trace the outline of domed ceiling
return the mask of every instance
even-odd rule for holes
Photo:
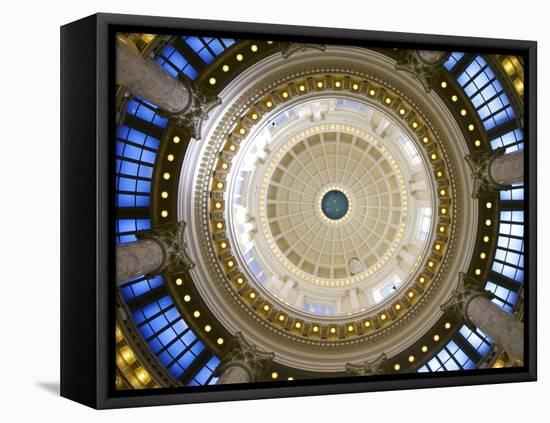
[[[456,242],[461,243],[461,251],[474,248],[470,239],[455,230],[458,224],[476,227],[476,211],[469,193],[472,189],[463,158],[468,149],[458,127],[446,124],[451,116],[434,94],[426,96],[420,83],[407,73],[395,75],[394,63],[383,55],[363,49],[327,46],[322,56],[315,49],[298,52],[288,58],[272,55],[232,80],[222,91],[222,106],[214,111],[206,146],[192,162],[202,162],[191,180],[180,181],[180,187],[195,186],[194,199],[182,197],[182,220],[204,222],[188,244],[207,246],[196,254],[199,262],[210,255],[211,261],[192,270],[198,280],[204,280],[204,296],[213,309],[219,308],[220,319],[271,351],[294,367],[304,359],[304,345],[331,345],[343,348],[340,369],[353,357],[374,359],[390,341],[393,349],[417,336],[419,323],[435,322],[441,313],[428,298],[445,293],[441,286],[456,284],[456,277],[446,279],[440,269],[454,268],[454,275],[466,266],[464,255],[456,256]],[[327,353],[314,349],[315,361],[306,356],[308,369],[335,371],[338,350],[330,350],[330,365],[323,362]],[[195,216],[185,215],[186,203],[210,197],[210,208]],[[335,207],[327,209],[327,193],[346,208],[344,215]],[[245,92],[223,103],[223,92]],[[231,291],[234,300],[228,302],[220,285]],[[423,319],[403,318],[423,312],[430,314]],[[422,93],[422,103],[410,100]],[[292,340],[281,352],[281,342]],[[448,147],[443,139],[455,140]],[[339,70],[328,73],[337,64]]]
[[[319,315],[349,314],[370,308],[397,290],[411,274],[429,240],[428,233],[432,223],[433,204],[428,175],[422,167],[419,153],[408,136],[396,126],[389,128],[389,118],[364,103],[345,98],[325,98],[300,103],[272,118],[257,136],[270,140],[258,151],[258,139],[252,135],[250,141],[253,152],[242,157],[251,167],[239,165],[238,192],[233,194],[234,226],[236,242],[241,253],[265,270],[249,275],[279,299],[306,312]],[[391,136],[391,145],[387,148],[373,127]],[[256,221],[260,233],[256,236],[247,231],[246,222]],[[406,184],[404,174],[414,176],[414,193]],[[277,152],[269,159],[258,164],[258,159],[266,154],[266,150]],[[317,121],[310,119],[316,109],[322,114]],[[398,163],[405,164],[403,171]]]
[[[418,52],[345,46],[201,38],[212,59],[199,70],[192,67],[197,58],[182,61],[173,55],[194,50],[192,37],[141,37],[138,46],[189,87],[197,105],[193,112],[176,116],[156,112],[157,119],[170,119],[156,132],[161,141],[156,161],[151,206],[154,227],[173,221],[185,221],[183,244],[191,266],[162,274],[167,293],[195,335],[219,363],[232,337],[241,337],[256,349],[274,355],[263,378],[305,378],[354,374],[353,365],[384,358],[384,367],[393,371],[415,371],[465,330],[460,317],[441,308],[459,282],[461,273],[489,282],[499,230],[499,202],[503,197],[496,191],[481,192],[471,169],[478,159],[476,151],[492,151],[498,141],[512,149],[520,143],[516,140],[488,135],[485,115],[475,109],[481,100],[467,97],[474,91],[462,88],[460,78],[478,58],[460,53]],[[504,352],[491,344],[491,354],[477,357],[475,366],[494,364]],[[121,336],[139,341],[135,318]],[[489,63],[507,81],[501,62],[512,58],[502,57]],[[164,382],[175,379],[170,366],[162,362]],[[517,113],[507,122],[510,130],[523,111],[514,106]],[[211,41],[216,39],[223,48],[215,56]],[[508,91],[510,99],[520,98],[519,91]],[[151,352],[141,347],[142,354],[149,357]],[[451,71],[456,62],[463,70]],[[120,96],[124,105],[132,98]]]

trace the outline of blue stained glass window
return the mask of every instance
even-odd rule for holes
[[[116,222],[116,239],[118,244],[136,241],[135,232],[139,230],[145,230],[150,229],[151,226],[150,219],[118,219]]]
[[[496,252],[492,267],[493,271],[501,274],[517,282],[522,283],[524,276],[524,244],[523,240],[524,234],[524,211],[500,211],[499,235]]]
[[[200,51],[204,46],[204,42],[197,37],[193,36],[187,36],[189,37],[184,37],[184,39],[189,46],[196,52]]]
[[[204,63],[208,64],[212,62],[216,56],[220,55],[227,48],[235,42],[231,39],[224,39],[205,37],[189,36],[185,36],[181,38],[201,59]]]
[[[497,78],[484,59],[480,56],[476,56],[461,75],[457,79],[458,83],[462,86],[466,94],[470,99],[478,114],[483,123],[485,129],[489,130],[514,118],[515,114],[509,100]]]
[[[160,141],[153,137],[126,125],[122,125],[117,132],[116,151],[116,203],[118,207],[147,207],[150,205],[151,186],[151,181],[153,173],[153,167]]]
[[[523,132],[518,128],[515,129],[490,141],[491,146],[493,150],[494,150],[500,147],[506,147],[505,154],[511,153],[517,151],[523,150],[524,146],[524,141]]]
[[[194,81],[198,75],[197,70],[176,50],[174,46],[170,44],[162,50],[156,59],[156,62],[167,72],[171,75],[176,78],[182,74]]]
[[[159,149],[160,141],[154,137],[153,137],[126,125],[122,125],[118,131],[118,138],[132,143],[136,145],[144,147],[155,151]]]
[[[118,141],[116,145],[116,152],[118,156],[123,158],[130,159],[136,161],[141,161],[153,165],[156,155],[156,153],[131,144]]]
[[[523,183],[517,183],[512,185],[512,188],[511,188],[507,190],[501,190],[500,193],[500,199],[504,201],[523,201],[524,199],[524,190]]]
[[[452,340],[447,344],[436,355],[423,366],[416,371],[421,373],[426,372],[455,371],[453,370],[467,370],[475,368],[475,364],[471,358]]]
[[[468,326],[464,325],[459,330],[460,333],[480,355],[481,357],[485,357],[489,352],[491,346],[493,342],[491,338],[486,335],[478,329],[474,332]]]
[[[244,257],[248,265],[251,270],[256,276],[259,282],[264,282],[267,280],[267,276],[261,266],[257,261],[255,258],[253,249],[252,251],[251,249],[250,251],[246,253]]]
[[[220,360],[214,355],[194,376],[193,379],[189,382],[188,386],[211,385],[215,384],[219,378],[213,377],[213,373],[220,364]]]
[[[187,368],[195,361],[197,357],[200,353],[205,348],[203,343],[197,340],[194,345],[191,346],[183,344],[186,352],[178,356],[171,356],[175,360],[169,365],[168,369],[172,374],[176,378],[180,377]],[[182,340],[177,342],[182,343]]]
[[[172,306],[172,302],[168,295],[158,300],[152,302],[135,311],[133,314],[134,321],[138,324],[140,324],[159,313],[165,308]]]
[[[123,298],[127,302],[147,293],[148,292],[159,287],[163,285],[164,283],[162,276],[159,275],[149,279],[141,277],[128,282],[122,285],[120,289],[121,294]]]
[[[449,71],[454,68],[457,62],[461,60],[465,53],[461,52],[453,52],[447,60],[443,65],[448,71]]]
[[[335,310],[335,303],[318,303],[312,302],[308,299],[305,299],[302,307],[304,311],[316,314],[322,314],[329,315],[334,314]]]
[[[168,120],[159,116],[158,113],[158,107],[150,102],[145,100],[138,97],[134,97],[127,105],[126,112],[131,115],[135,116],[143,120],[151,123],[162,128],[166,127]]]
[[[491,281],[487,281],[484,289],[494,294],[496,296],[491,301],[507,312],[512,312],[518,300],[518,294],[515,292],[502,286],[497,283]]]
[[[169,296],[166,296],[132,312],[133,319],[142,337],[159,360],[175,378],[179,378],[205,348],[205,346],[192,331],[182,317]]]
[[[215,55],[218,55],[222,53],[225,49],[225,48],[218,39],[213,39],[209,44],[210,49],[214,52]]]

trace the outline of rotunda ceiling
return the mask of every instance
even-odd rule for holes
[[[434,207],[433,182],[416,144],[397,121],[373,106],[347,97],[323,97],[299,102],[258,124],[258,129],[241,143],[241,155],[234,160],[233,174],[229,175],[227,188],[231,224],[228,228],[229,237],[238,252],[237,259],[251,281],[283,306],[304,315],[310,314],[325,317],[363,312],[389,300],[412,282],[421,258],[427,254]],[[322,112],[322,119],[312,118],[316,110]]]
[[[222,106],[215,110],[206,123],[204,140],[189,147],[180,181],[179,218],[191,223],[186,240],[196,267],[190,271],[200,293],[214,314],[232,332],[240,331],[261,348],[275,352],[279,363],[314,371],[339,371],[351,360],[373,359],[382,352],[394,354],[413,342],[440,317],[439,301],[456,282],[453,276],[466,267],[473,241],[462,228],[476,228],[477,211],[469,194],[471,182],[462,158],[467,150],[462,133],[436,94],[426,95],[420,83],[404,72],[397,72],[391,59],[367,49],[328,46],[324,55],[299,52],[289,58],[270,56],[236,77],[221,91]],[[323,347],[332,346],[328,355]]]

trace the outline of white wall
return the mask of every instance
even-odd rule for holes
[[[0,181],[2,185],[2,286],[0,290],[1,316],[0,414],[5,421],[73,419],[83,423],[101,416],[102,421],[192,421],[237,420],[322,422],[350,418],[354,420],[417,421],[480,421],[501,416],[513,421],[526,421],[547,409],[549,367],[543,356],[548,356],[548,334],[549,307],[548,270],[542,268],[539,276],[539,332],[540,382],[532,383],[332,396],[127,410],[98,413],[58,397],[54,392],[58,383],[59,232],[59,26],[97,11],[339,27],[508,38],[534,39],[539,41],[540,108],[539,149],[541,155],[550,155],[548,123],[548,79],[541,78],[549,74],[550,60],[548,49],[549,35],[547,17],[542,1],[497,1],[463,0],[458,2],[409,0],[306,2],[291,0],[256,1],[232,0],[190,1],[136,0],[69,2],[9,0],[2,4],[2,56],[0,101],[2,116]],[[539,240],[550,238],[548,222],[540,220]],[[550,167],[540,168],[539,181],[549,181]],[[539,203],[541,209],[550,207],[548,196],[541,193]],[[548,257],[550,248],[541,241],[539,258]],[[30,128],[30,136],[19,136]]]

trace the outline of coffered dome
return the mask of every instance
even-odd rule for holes
[[[363,312],[387,301],[402,288],[414,283],[415,272],[432,239],[429,235],[433,222],[434,196],[431,175],[426,169],[419,148],[396,119],[373,104],[341,95],[331,97],[324,92],[296,101],[263,119],[241,144],[241,154],[233,160],[233,173],[229,175],[227,192],[232,214],[229,236],[238,251],[238,261],[251,281],[287,309],[304,316],[312,314],[329,318]]]

